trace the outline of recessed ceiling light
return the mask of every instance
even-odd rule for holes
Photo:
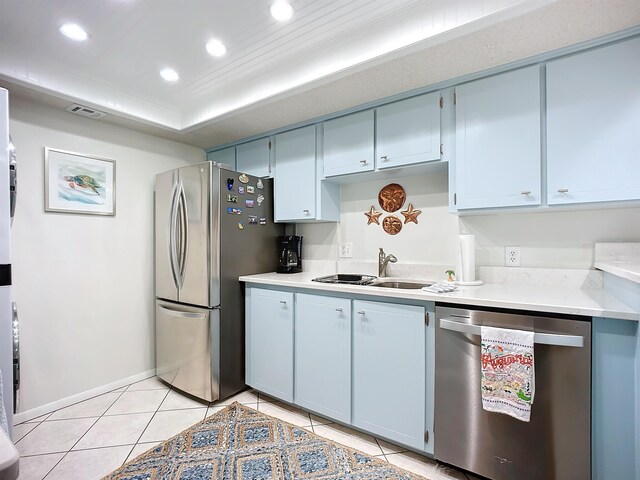
[[[178,73],[174,70],[170,68],[165,68],[160,71],[160,75],[161,75],[163,79],[169,82],[173,82],[178,81],[179,77]]]
[[[271,5],[270,10],[271,14],[276,20],[281,21],[287,21],[292,17],[293,13],[293,8],[287,1],[283,0],[277,0]]]
[[[206,49],[209,54],[215,57],[220,57],[226,54],[226,47],[220,40],[216,39],[210,39],[206,44]]]
[[[67,23],[62,25],[59,29],[60,32],[67,37],[75,41],[83,41],[87,40],[88,36],[87,32],[77,24]]]

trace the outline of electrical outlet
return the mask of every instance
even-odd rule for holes
[[[515,246],[513,247],[505,247],[505,265],[508,267],[520,267],[520,247]]]
[[[346,242],[340,245],[340,251],[339,256],[342,258],[352,258],[353,256],[353,242]]]

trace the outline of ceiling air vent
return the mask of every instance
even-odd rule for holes
[[[76,104],[73,104],[67,108],[66,111],[86,117],[90,118],[95,119],[101,118],[107,115],[107,113],[103,112],[84,106]]]

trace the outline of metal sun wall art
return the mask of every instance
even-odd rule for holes
[[[395,183],[391,183],[382,188],[378,195],[378,203],[383,210],[390,213],[396,212],[404,206],[406,199],[406,194],[402,186]],[[388,215],[382,219],[382,226],[385,232],[390,235],[395,235],[399,233],[403,226],[403,222],[395,215]],[[412,203],[409,203],[407,209],[400,212],[404,217],[404,224],[411,223],[419,224],[417,218],[421,211],[413,207]],[[363,214],[368,217],[367,225],[374,223],[380,225],[379,218],[383,212],[377,211],[373,205],[372,205],[369,211]]]

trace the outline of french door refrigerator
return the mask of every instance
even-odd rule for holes
[[[158,174],[155,187],[156,329],[156,373],[159,378],[188,394],[209,401],[225,398],[244,388],[244,301],[242,287],[237,278],[241,275],[275,271],[277,263],[276,237],[283,234],[284,226],[273,223],[273,188],[271,179],[262,179],[222,168],[209,161]]]

